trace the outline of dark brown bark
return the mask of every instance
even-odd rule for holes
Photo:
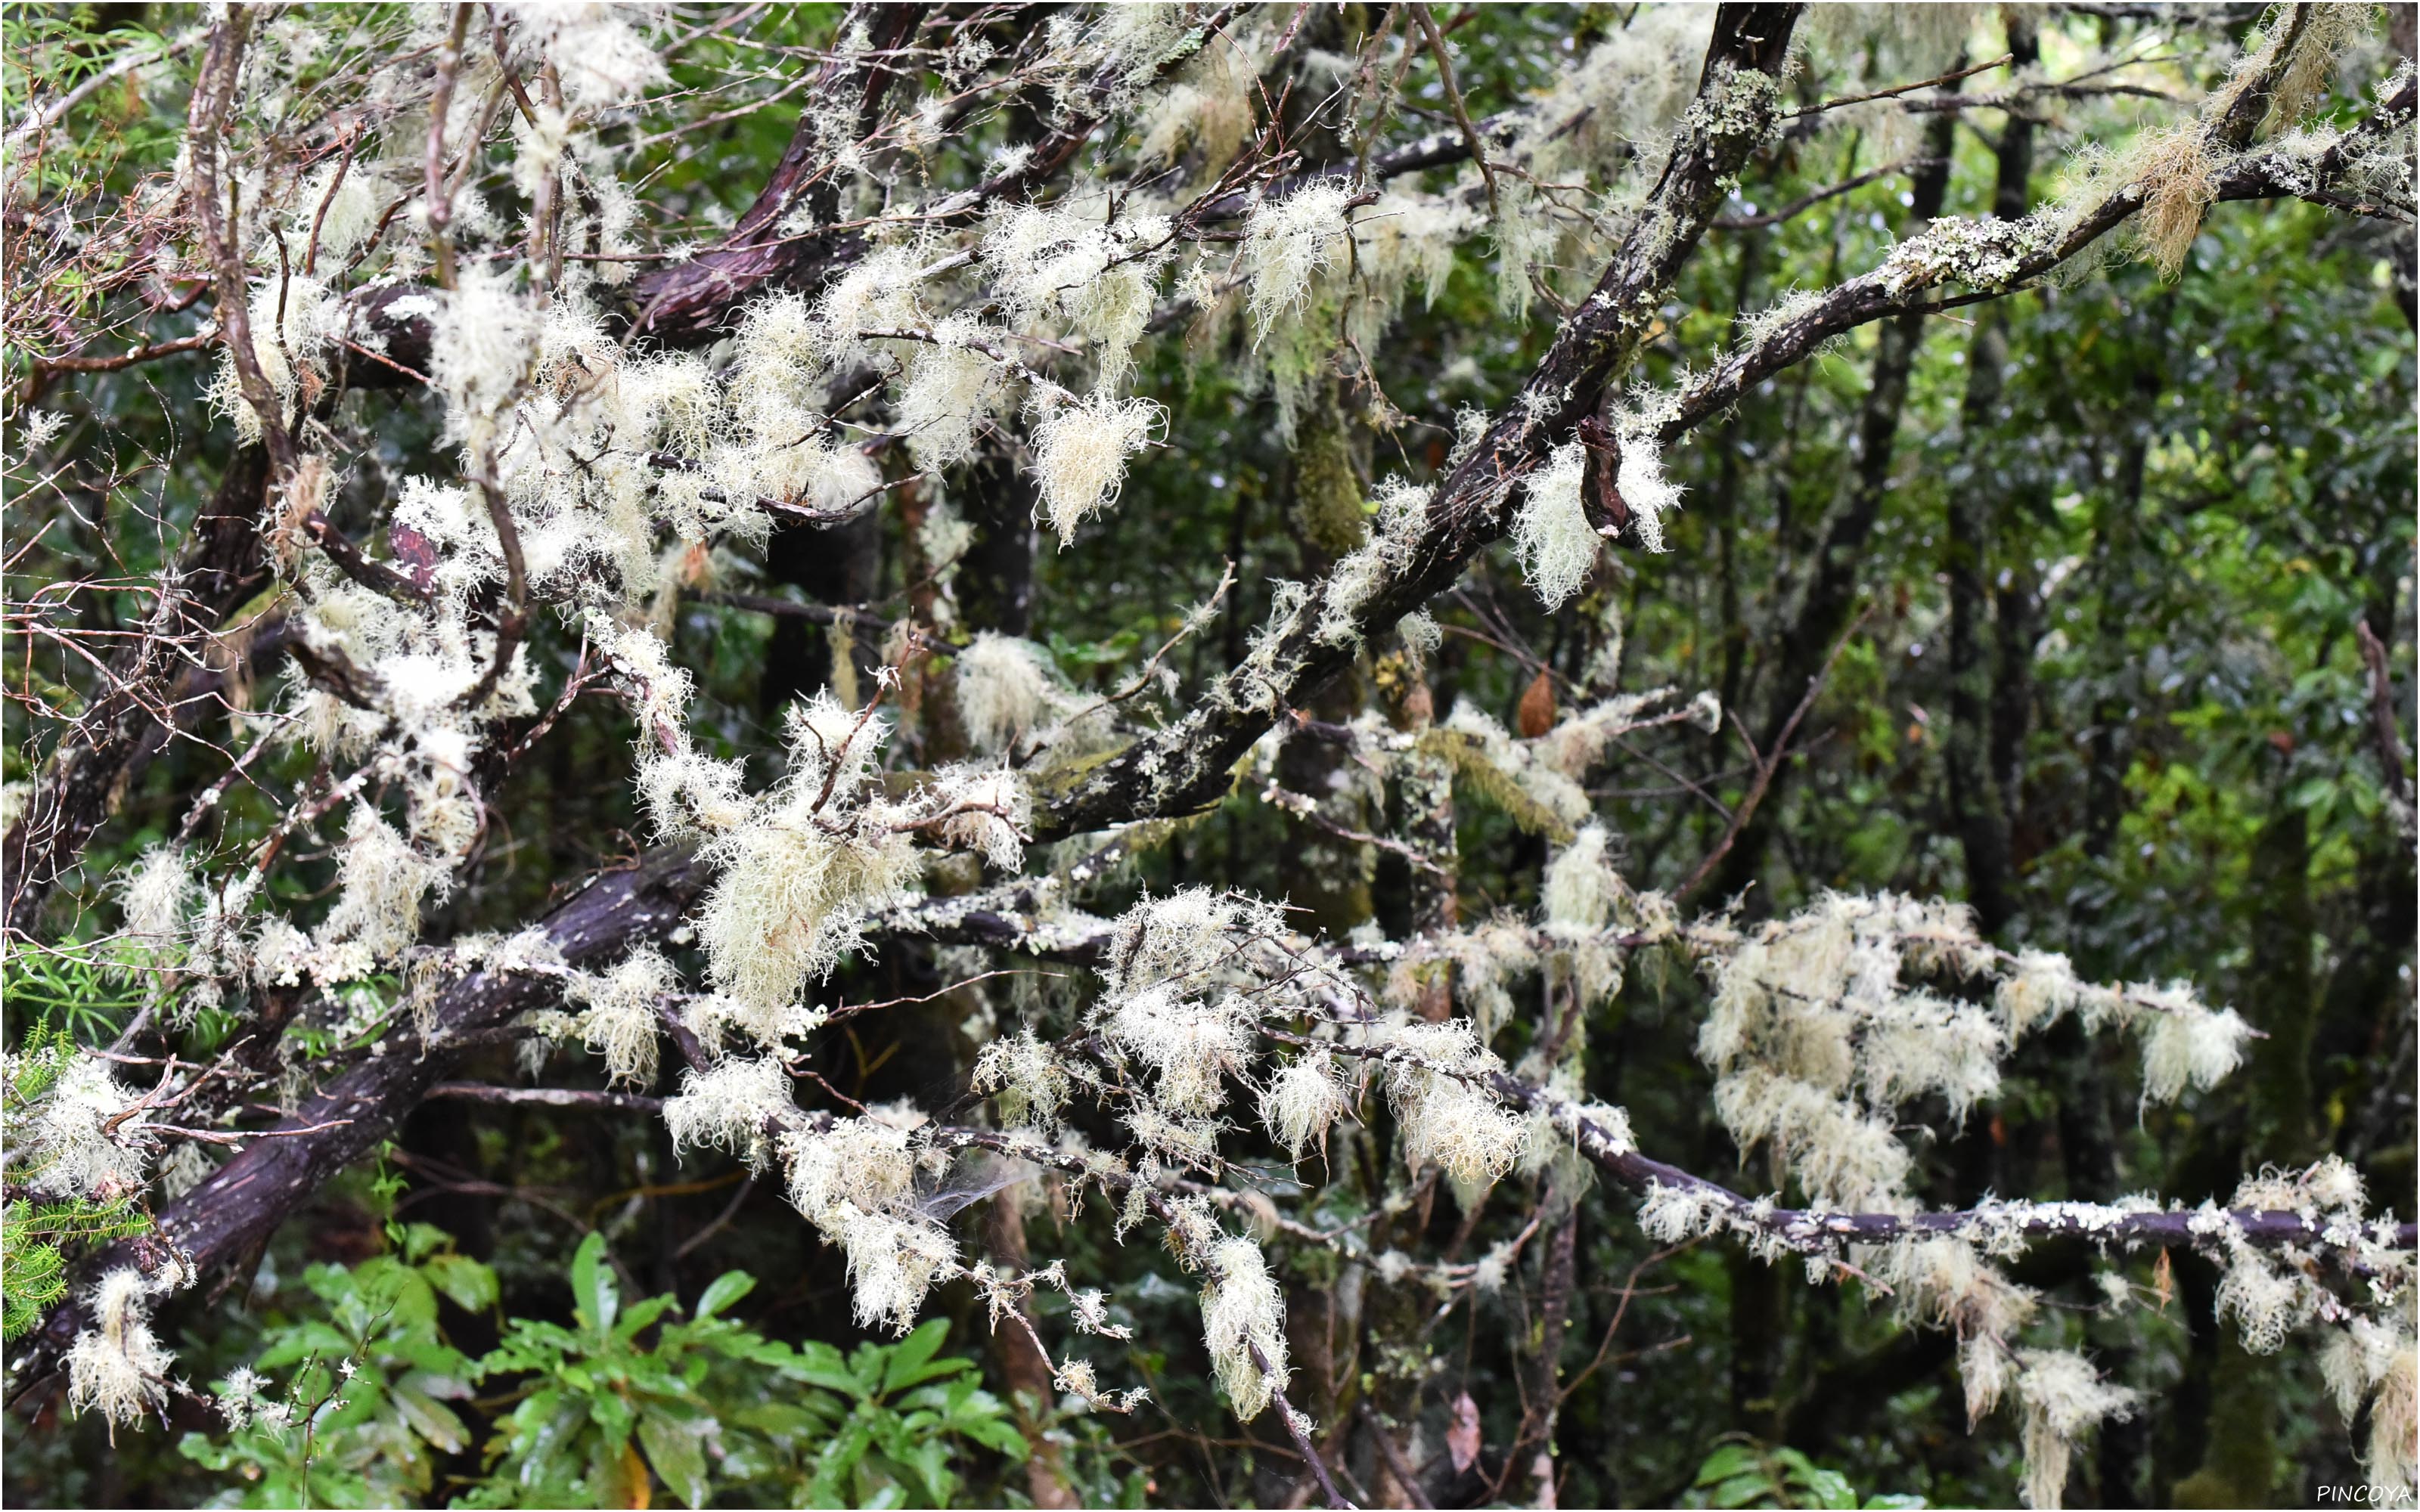
[[[1783,1346],[1787,1337],[1792,1280],[1782,1269],[1743,1250],[1733,1250],[1724,1257],[1730,1288],[1729,1311],[1730,1342],[1729,1401],[1731,1427],[1768,1441],[1778,1439],[1782,1420],[1779,1389]]]
[[[1540,1302],[1536,1341],[1520,1362],[1528,1381],[1528,1412],[1525,1414],[1524,1432],[1512,1452],[1512,1469],[1514,1479],[1527,1481],[1530,1488],[1529,1505],[1547,1507],[1557,1505],[1557,1480],[1553,1448],[1559,1421],[1562,1391],[1560,1361],[1576,1278],[1577,1211],[1574,1208],[1550,1228],[1540,1267]],[[1549,1194],[1548,1204],[1568,1202],[1569,1198]]]
[[[2294,802],[2288,775],[2281,771],[2276,777],[2270,813],[2255,841],[2249,866],[2256,884],[2250,927],[2252,952],[2243,1013],[2263,1037],[2248,1045],[2246,1154],[2248,1164],[2275,1163],[2292,1169],[2316,1157],[2310,1055],[2319,999],[2312,964],[2318,928],[2310,885],[2311,841],[2308,810]]]
[[[1968,382],[1962,408],[1962,440],[1968,449],[1965,484],[1950,488],[1944,558],[1949,609],[1947,657],[1949,723],[1945,749],[1948,799],[1963,854],[1968,898],[1984,935],[1996,938],[2015,915],[2008,800],[1991,759],[1991,715],[1995,670],[1986,615],[1991,605],[1990,570],[2007,511],[1995,470],[1976,454],[1978,438],[1990,435],[2000,405],[2008,352],[2007,310],[1997,302],[1982,307],[1968,351]],[[2028,209],[2033,123],[2022,114],[2010,113],[1998,144],[1993,214],[2004,221],[2018,221]],[[2008,25],[2009,48],[2017,69],[2030,68],[2039,58],[2038,34],[2032,19],[2011,11]]]
[[[310,1097],[278,1129],[334,1125],[304,1135],[259,1137],[203,1183],[157,1211],[154,1232],[113,1246],[83,1268],[87,1274],[130,1262],[154,1267],[177,1252],[205,1279],[254,1252],[329,1179],[393,1134],[402,1119],[451,1072],[463,1041],[550,1000],[555,991],[550,979],[479,969],[439,994],[426,1040],[405,1029]],[[686,852],[665,852],[636,869],[605,873],[569,899],[542,921],[548,936],[573,966],[619,959],[633,945],[668,936],[694,902],[707,880],[707,868]],[[55,1308],[16,1365],[16,1379],[30,1390],[53,1377],[67,1348],[88,1320],[82,1302],[72,1300]]]
[[[2244,1013],[2266,1037],[2253,1041],[2247,1051],[2241,1160],[2247,1169],[2273,1163],[2290,1169],[2307,1164],[2314,1154],[2309,1055],[2318,998],[2311,965],[2316,922],[2309,887],[2310,841],[2307,811],[2292,803],[2283,756],[2273,778],[2271,811],[2254,843],[2252,875],[2257,881]],[[2201,1468],[2175,1486],[2174,1498],[2180,1506],[2233,1507],[2270,1505],[2274,1495],[2279,1375],[2277,1360],[2246,1350],[2234,1326],[2213,1319],[2217,1338],[2205,1341],[2210,1396]]]
[[[784,237],[780,226],[798,210],[816,227],[836,221],[840,178],[831,166],[831,156],[846,143],[822,140],[816,125],[829,116],[811,103],[768,181],[721,245],[683,263],[656,270],[633,281],[628,302],[633,333],[674,347],[702,346],[723,334],[730,313],[757,291],[813,284],[834,266],[855,261],[862,253],[861,239],[850,232]],[[811,94],[819,102],[839,97],[858,100],[857,129],[861,136],[875,129],[884,95],[907,72],[881,62],[880,54],[903,46],[919,29],[928,8],[921,5],[853,5],[840,22],[839,36],[861,23],[871,43],[868,53],[837,52],[824,66]]]
[[[821,532],[777,532],[768,540],[765,570],[769,580],[799,588],[810,600],[854,609],[876,599],[883,539],[879,512],[869,511],[842,528]],[[790,702],[807,697],[830,683],[836,669],[831,654],[843,627],[786,615],[778,618],[765,654],[759,683],[759,707],[771,717]],[[847,626],[846,641],[860,677],[870,671],[879,653],[879,639],[860,624]]]
[[[1741,600],[1737,548],[1744,481],[1741,448],[1744,415],[1737,409],[1728,414],[1714,435],[1717,480],[1708,502],[1716,535],[1719,581],[1719,620],[1722,648],[1717,692],[1724,709],[1733,708],[1739,700],[1749,640],[1749,628]],[[1750,313],[1767,235],[1760,228],[1743,233],[1733,300],[1733,332]],[[1712,739],[1717,749],[1726,736],[1719,733]]]
[[[958,568],[955,587],[960,616],[969,628],[1024,638],[1032,630],[1035,541],[1033,519],[1037,495],[1032,479],[1003,437],[985,446],[952,495],[963,517],[974,529],[974,538]]]

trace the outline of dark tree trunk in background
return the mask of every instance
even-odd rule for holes
[[[985,446],[949,499],[973,529],[973,538],[958,569],[955,585],[960,615],[970,628],[1025,638],[1032,627],[1035,536],[1032,518],[1037,494],[1031,475],[1003,442]]]
[[[776,531],[768,540],[766,554],[767,575],[775,582],[799,588],[810,601],[839,606],[863,606],[878,596],[882,541],[880,512],[872,509],[845,526],[830,531]],[[842,638],[841,627],[817,625],[796,616],[776,617],[759,685],[759,708],[768,718],[778,718],[782,708],[824,687],[836,670],[832,649]],[[878,664],[879,649],[861,627],[846,634],[852,660],[861,678]]]
[[[1866,566],[1866,544],[1886,501],[1900,420],[1927,316],[1902,313],[1881,324],[1869,386],[1858,423],[1857,446],[1847,495],[1830,520],[1788,631],[1775,640],[1775,677],[1757,735],[1761,751],[1771,752],[1835,642],[1852,621]],[[1758,878],[1776,831],[1789,763],[1782,764],[1755,816],[1739,836],[1717,874],[1715,898],[1734,897]],[[1924,154],[1930,164],[1911,174],[1911,204],[1902,236],[1914,236],[1941,212],[1947,189],[1955,117],[1947,112],[1934,119],[1926,131]]]
[[[1072,1508],[1082,1504],[1067,1483],[1060,1446],[1044,1432],[1040,1419],[1051,1412],[1057,1397],[1052,1368],[1025,1329],[1012,1319],[994,1328],[991,1336],[1018,1425],[1033,1452],[1027,1465],[1028,1490],[1037,1508]],[[1022,1210],[1025,1182],[1004,1188],[990,1199],[985,1238],[990,1257],[1011,1274],[1022,1273],[1031,1266]],[[1029,1325],[1035,1320],[1030,1301],[1019,1308]]]
[[[2409,1193],[2413,1189],[2412,1107],[2416,1033],[2414,991],[2407,973],[2420,919],[2420,882],[2416,882],[2413,840],[2390,823],[2372,828],[2359,862],[2350,936],[2334,939],[2336,962],[2327,977],[2313,1049],[2314,1075],[2324,1070],[2334,1091],[2326,1103],[2344,1111],[2333,1136],[2337,1150],[2363,1169],[2374,1193]],[[2362,617],[2381,645],[2395,646],[2395,607],[2402,552],[2383,549],[2372,573],[2372,599]],[[2390,687],[2389,696],[2404,730],[2411,726],[2401,713],[2408,703]],[[2412,12],[2399,12],[2407,36]],[[2401,501],[2381,501],[2392,509]]]
[[[1949,486],[1944,566],[1947,580],[1949,722],[1945,752],[1949,803],[1964,857],[1968,899],[1985,936],[1998,938],[2016,913],[2007,799],[1991,756],[1991,717],[1995,668],[1985,616],[1991,602],[1991,573],[2006,512],[2007,485],[1983,440],[1995,427],[2008,356],[2008,316],[2004,305],[1994,301],[1978,312],[1968,355],[1968,373],[1960,432],[1963,478]],[[2000,138],[1993,209],[1995,217],[2013,224],[2028,210],[2033,124],[2023,115],[2011,114]],[[2007,24],[2009,51],[2019,70],[2032,67],[2040,53],[2033,21],[2012,11]]]
[[[2252,953],[2242,1012],[2266,1037],[2250,1042],[2240,1077],[2243,1108],[2242,1167],[2251,1170],[2270,1162],[2289,1168],[2305,1164],[2315,1155],[2309,1057],[2318,998],[2312,963],[2317,928],[2309,884],[2311,857],[2308,811],[2293,802],[2288,758],[2279,756],[2272,783],[2272,810],[2253,845],[2250,932]],[[2175,1487],[2177,1504],[2193,1507],[2268,1506],[2275,1496],[2277,1406],[2282,1373],[2277,1357],[2248,1351],[2232,1322],[2212,1322],[2217,1331],[2204,1454],[2200,1468]]]

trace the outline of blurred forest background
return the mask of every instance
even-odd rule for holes
[[[1483,556],[1433,608],[1446,634],[1415,694],[1399,661],[1367,658],[1305,712],[1332,722],[1415,697],[1542,729],[1615,633],[1626,638],[1622,687],[1713,690],[1735,718],[1635,734],[1590,790],[1634,882],[1670,888],[1709,855],[1816,672],[1823,678],[1761,805],[1698,900],[1766,918],[1836,888],[1962,898],[1997,943],[2068,950],[2087,978],[2192,981],[2260,1029],[2243,1073],[2170,1106],[2141,1108],[2132,1045],[2062,1026],[2019,1051],[2000,1099],[1929,1142],[1918,1191],[1961,1208],[1989,1196],[2225,1197],[2246,1169],[2340,1152],[2399,1215],[2414,1204],[2413,843],[2405,811],[2413,689],[2414,298],[2412,228],[2292,200],[2214,207],[2174,273],[2126,258],[1994,301],[1869,326],[1759,386],[1666,459],[1685,495],[1664,554],[1608,550],[1576,600],[1544,613],[1505,550]],[[1053,1391],[963,1285],[936,1293],[937,1329],[858,1352],[839,1255],[731,1158],[675,1152],[659,1119],[434,1097],[267,1244],[248,1283],[185,1298],[160,1323],[193,1382],[256,1364],[283,1385],[348,1354],[382,1380],[303,1468],[183,1399],[166,1434],[66,1418],[56,1398],[8,1419],[7,1501],[56,1507],[465,1495],[505,1505],[664,1499],[1016,1502],[1037,1495],[1031,1455],[1084,1502],[1233,1505],[1289,1495],[1302,1468],[1271,1419],[1239,1430],[1211,1392],[1193,1293],[1158,1251],[998,1191],[963,1194],[968,1251],[1056,1258],[1111,1293],[1152,1405],[1117,1418]],[[1482,253],[1467,249],[1427,307],[1412,301],[1374,358],[1405,424],[1383,432],[1333,383],[1286,441],[1269,399],[1218,353],[1148,343],[1133,386],[1170,406],[1168,436],[1072,550],[1029,527],[1032,488],[1006,457],[983,459],[948,485],[978,535],[954,584],[956,626],[1031,637],[1080,689],[1119,689],[1234,563],[1227,612],[1171,656],[1188,688],[1241,659],[1277,580],[1316,577],[1356,538],[1321,502],[1445,461],[1456,408],[1499,404],[1544,350],[1556,312],[1507,318]],[[1562,1504],[2012,1502],[2018,1463],[2009,1433],[1966,1427],[1952,1341],[1714,1241],[1665,1250],[1640,1234],[1631,1196],[1600,1183],[1579,1212],[1558,1454]],[[1724,347],[1742,316],[1871,267],[1932,215],[2017,210],[2051,193],[2072,145],[2169,107],[2149,95],[2077,92],[2003,109],[1882,112],[1781,136],[1759,156],[1659,312],[1642,378]],[[2257,1506],[2357,1478],[2352,1441],[2306,1351],[2253,1357],[2210,1318],[2217,1272],[2191,1253],[2138,1257],[2134,1305],[2106,1307],[2084,1255],[2051,1245],[2018,1262],[2104,1371],[2148,1395],[2080,1458],[2075,1502]],[[46,580],[100,570],[129,590],[75,598],[87,628],[133,623],[143,584],[206,505],[231,454],[205,411],[206,351],[96,373],[39,367],[60,338],[8,316],[9,627]],[[931,609],[915,489],[843,531],[778,532],[680,601],[672,641],[700,681],[698,738],[726,756],[776,749],[782,708],[873,650],[780,605],[850,605],[887,620]],[[1446,1362],[1408,1440],[1434,1493],[1464,1505],[1498,1494],[1524,1384],[1535,1262],[1495,1291],[1361,1297],[1363,1263],[1275,1236],[1304,1409],[1338,1424],[1388,1368],[1336,1325],[1346,1300],[1418,1313],[1376,1335]],[[1940,71],[1945,10],[1952,64],[2029,48],[2052,77],[2114,56],[2183,100],[2213,84],[2259,7],[1866,8],[1824,21],[1790,91],[1804,102]],[[764,7],[718,30],[713,7],[671,7],[673,112],[717,122],[636,149],[655,242],[710,238],[746,206],[791,134],[792,107],[733,108],[800,76],[782,50],[829,42],[837,7]],[[621,707],[581,699],[495,800],[499,828],[426,935],[508,925],[644,847]],[[1240,793],[1138,857],[1092,907],[1198,882],[1290,899],[1318,930],[1416,928],[1407,864]],[[1694,1043],[1705,992],[1686,969],[1640,966],[1587,1035],[1590,1094],[1627,1107],[1647,1149],[1747,1193],[1778,1185],[1715,1121]],[[814,1061],[848,1098],[948,1103],[1010,998],[993,983],[832,1023]],[[79,101],[70,137],[8,204],[12,265],[39,207],[164,171],[181,140],[191,51]],[[1638,7],[1436,7],[1460,95],[1479,118],[1521,104]],[[111,926],[107,875],[175,829],[225,764],[202,745],[161,748],[39,924],[46,939],[93,937]],[[191,17],[164,5],[9,7],[6,121]],[[669,1437],[594,1464],[519,1443],[534,1390],[714,1412],[732,1452],[691,1465]],[[1480,793],[1458,804],[1461,915],[1535,910],[1547,841]],[[142,987],[10,956],[7,1029],[106,1042],[139,1007]],[[1526,1218],[1518,1178],[1478,1212],[1436,1195],[1366,1226],[1361,1249],[1476,1260]],[[90,687],[21,643],[8,655],[7,779],[28,779],[41,707],[72,711]],[[963,973],[908,939],[836,976],[834,1000],[918,999]],[[1357,1217],[1394,1173],[1374,1135],[1336,1136],[1326,1206],[1288,1215],[1321,1227]],[[356,393],[339,414],[396,471],[435,444],[433,408]],[[2345,121],[2412,45],[2411,7],[2383,11],[2327,108]],[[1388,7],[1309,7],[1296,53],[1354,54]],[[1454,126],[1434,56],[1407,54],[1398,133]],[[1308,739],[1280,756],[1286,787],[1324,792],[1334,761]],[[502,1349],[513,1357],[469,1396],[417,1390]],[[503,1043],[457,1072],[480,1084],[522,1083]],[[168,314],[119,343],[174,341],[203,317]],[[622,1329],[638,1299],[663,1293],[691,1309]],[[595,1061],[569,1056],[545,1082],[602,1088]],[[372,518],[383,484],[364,468],[344,507]]]

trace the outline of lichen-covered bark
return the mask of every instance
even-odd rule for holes
[[[249,1254],[343,1167],[378,1146],[453,1068],[459,1041],[551,1000],[554,990],[546,977],[479,968],[438,995],[426,1038],[400,1027],[196,1187],[157,1210],[154,1231],[105,1250],[85,1267],[93,1275],[136,1257],[155,1267],[172,1253],[182,1257],[201,1276],[209,1277]],[[575,967],[617,960],[637,943],[663,939],[681,922],[708,880],[708,869],[689,853],[673,850],[631,870],[601,874],[543,920],[546,936]],[[18,1380],[30,1387],[44,1385],[88,1319],[80,1299],[56,1306],[15,1365]]]
[[[1626,366],[1648,333],[1652,313],[1726,195],[1730,179],[1763,140],[1777,111],[1779,69],[1800,8],[1794,5],[1724,5],[1719,10],[1695,105],[1644,210],[1587,300],[1562,327],[1544,359],[1472,450],[1431,492],[1423,533],[1407,565],[1388,572],[1350,616],[1363,636],[1379,634],[1454,582],[1473,556],[1506,533],[1516,486],[1601,399],[1607,382]],[[1321,640],[1314,632],[1329,584],[1286,627],[1266,668],[1231,670],[1184,717],[1104,764],[1036,818],[1043,837],[1058,838],[1139,818],[1180,814],[1208,807],[1225,793],[1229,770],[1286,706],[1301,703],[1350,664],[1357,647],[1349,640]]]

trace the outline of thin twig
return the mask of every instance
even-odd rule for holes
[[[217,331],[206,331],[193,335],[162,342],[148,343],[121,354],[103,357],[65,357],[36,360],[30,366],[35,373],[90,372],[116,371],[161,358],[207,347],[220,338]]]
[[[423,603],[428,602],[433,592],[387,563],[370,558],[316,508],[302,518],[302,529],[349,579],[383,594],[409,598]]]
[[[1787,120],[1808,116],[1855,104],[1894,98],[1925,88],[1944,85],[2007,66],[2014,61],[2014,54],[2005,54],[1989,61],[1931,78],[1864,94],[1838,98],[1785,114],[1780,119]]]
[[[260,424],[277,485],[290,478],[297,459],[276,395],[260,364],[250,327],[247,275],[240,242],[240,219],[237,212],[238,183],[226,183],[226,205],[220,202],[220,171],[226,129],[243,53],[256,14],[249,8],[233,7],[213,32],[188,116],[194,179],[193,200],[213,271],[215,303],[220,333],[229,350],[242,393]]]
[[[518,1088],[473,1082],[441,1082],[430,1088],[429,1098],[513,1106],[541,1106],[613,1113],[636,1113],[651,1115],[660,1111],[662,1099],[637,1094],[551,1088]]]
[[[473,6],[467,3],[456,4],[446,40],[439,52],[428,116],[428,128],[424,167],[426,214],[435,246],[437,283],[448,290],[455,286],[455,258],[450,228],[452,198],[446,176],[445,128]]]
[[[1303,1426],[1308,1420],[1294,1408],[1281,1387],[1266,1356],[1256,1342],[1247,1339],[1246,1345],[1254,1365],[1267,1382],[1283,1426],[1318,1482],[1331,1508],[1354,1509],[1357,1504],[1342,1496],[1336,1487],[1324,1461],[1311,1442]]]
[[[1799,726],[1812,707],[1840,653],[1863,626],[1873,611],[1868,607],[1835,643],[1774,743],[1773,748],[1760,757],[1755,779],[1718,842],[1671,896],[1676,901],[1688,895],[1703,883],[1733,844],[1762,801]]]
[[[1415,1508],[1430,1509],[1435,1506],[1419,1486],[1415,1469],[1406,1462],[1385,1425],[1379,1418],[1367,1395],[1360,1397],[1357,1405],[1358,1413],[1364,1420],[1381,1457]]]
[[[458,707],[474,710],[494,691],[520,644],[528,625],[528,587],[522,548],[505,492],[495,479],[484,455],[472,476],[495,529],[506,569],[506,608],[497,620],[494,657],[484,675],[458,702]]]
[[[156,51],[147,46],[138,46],[37,111],[32,111],[11,134],[8,143],[8,157],[21,162],[28,145],[46,129],[55,125],[78,105],[108,85],[144,68],[167,61],[190,50],[201,34],[194,31]]]
[[[728,1203],[712,1223],[686,1241],[675,1250],[673,1258],[675,1264],[702,1246],[731,1223],[752,1192],[756,1175],[752,1170],[742,1181]]]
[[[1415,0],[1410,8],[1422,30],[1436,65],[1452,115],[1466,142],[1469,154],[1481,174],[1491,220],[1498,214],[1498,198],[1495,173],[1485,151],[1485,142],[1470,116],[1455,78],[1446,45],[1426,3]]]
[[[1787,222],[1814,206],[1851,192],[1881,178],[1942,166],[1942,160],[1925,157],[1904,159],[1855,176],[1844,181],[1809,193],[1772,212],[1740,217],[1719,217],[1710,223],[1713,229],[1730,231],[1766,227]]]
[[[2412,799],[2391,679],[2387,649],[2365,619],[2356,621],[2356,639],[2369,676],[2374,728],[2380,763],[2392,792],[2408,806]]]
[[[352,1119],[335,1119],[305,1126],[262,1130],[226,1131],[194,1129],[167,1124],[147,1123],[144,1127],[147,1131],[171,1134],[202,1142],[225,1146],[239,1146],[250,1139],[305,1136],[349,1125]]]

